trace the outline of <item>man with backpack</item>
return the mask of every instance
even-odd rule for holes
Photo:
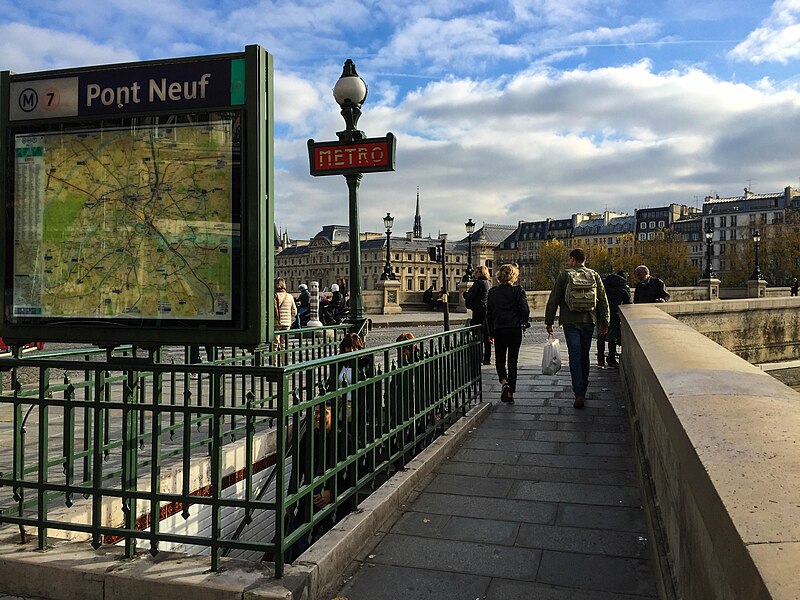
[[[595,324],[598,328],[601,335],[607,334],[609,323],[609,306],[602,280],[598,273],[584,266],[586,256],[584,250],[575,247],[569,254],[569,268],[559,273],[546,305],[545,322],[548,334],[552,334],[557,310],[559,317],[559,323],[563,328],[567,345],[572,385],[575,398],[573,406],[579,409],[585,405],[590,365],[590,354]]]

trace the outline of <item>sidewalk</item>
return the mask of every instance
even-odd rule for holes
[[[351,564],[349,579],[336,597],[351,600],[476,600],[507,600],[535,598],[541,600],[637,600],[656,597],[655,579],[650,567],[648,543],[625,406],[620,399],[618,371],[592,369],[586,409],[573,410],[568,364],[555,376],[540,375],[541,342],[529,341],[522,349],[515,405],[501,405],[494,367],[483,367],[484,399],[495,403],[492,412],[469,436],[466,442],[414,493],[397,521],[389,525],[377,545]]]

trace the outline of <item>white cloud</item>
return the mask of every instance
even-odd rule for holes
[[[526,55],[526,51],[516,44],[503,42],[503,38],[509,27],[508,22],[484,16],[467,18],[455,18],[448,20],[425,18],[415,20],[396,32],[374,62],[377,66],[407,64],[417,64],[422,72],[441,72],[447,69],[461,70],[499,59],[517,59]]]
[[[778,0],[773,4],[770,16],[763,21],[759,27],[750,33],[746,39],[729,52],[729,58],[738,61],[745,61],[757,64],[768,62],[776,62],[785,64],[800,57],[800,0]]]
[[[461,236],[464,221],[516,224],[518,220],[568,217],[572,212],[611,209],[631,211],[637,207],[678,203],[694,204],[695,198],[715,189],[723,193],[735,193],[753,176],[758,189],[775,192],[792,183],[797,174],[796,161],[790,151],[793,133],[800,125],[800,95],[791,89],[779,92],[718,80],[696,69],[656,73],[648,60],[625,66],[562,72],[540,69],[492,80],[456,79],[432,83],[406,96],[396,107],[365,107],[362,125],[368,135],[378,136],[389,130],[398,136],[397,173],[366,174],[362,183],[362,228],[379,231],[380,216],[389,210],[397,219],[399,232],[412,225],[416,186],[420,185],[424,229],[434,234],[440,229]],[[279,189],[303,189],[307,197],[293,195],[291,204],[285,204],[280,193],[277,213],[292,235],[312,235],[323,223],[308,216],[330,208],[326,222],[345,218],[346,187],[343,180],[322,182],[308,177],[307,157],[298,154],[297,162],[286,167]]]
[[[0,54],[3,58],[3,68],[19,72],[46,70],[95,64],[106,64],[136,60],[137,56],[130,50],[112,45],[96,43],[82,35],[57,31],[18,23],[0,24]]]

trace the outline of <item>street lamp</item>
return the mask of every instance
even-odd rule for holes
[[[474,232],[475,228],[475,224],[471,218],[465,223],[466,231],[468,235],[468,262],[465,274],[462,278],[462,282],[467,282],[471,279],[473,270],[471,252],[472,254],[472,236]]]
[[[706,270],[703,275],[703,279],[710,279],[714,278],[714,274],[711,263],[712,259],[712,247],[713,229],[711,223],[709,222],[705,230],[705,236],[707,248]]]
[[[341,114],[346,124],[346,129],[336,134],[341,141],[350,142],[365,139],[365,133],[357,129],[358,121],[361,115],[361,107],[366,99],[368,92],[368,88],[366,84],[356,71],[355,64],[350,58],[344,62],[343,72],[333,89],[333,96],[342,109]]]
[[[391,229],[393,225],[394,218],[387,212],[386,216],[383,219],[383,223],[386,230],[386,261],[383,272],[380,278],[382,280],[393,280],[396,278],[390,263],[390,241]]]
[[[446,262],[446,246],[447,234],[440,234],[440,244],[437,246],[432,246],[428,247],[429,256],[431,260],[440,263],[443,283],[442,289],[443,293],[441,298],[443,302],[443,322],[445,331],[450,331],[449,316],[449,310]]]
[[[358,121],[361,115],[361,107],[367,96],[368,90],[367,85],[357,73],[352,59],[347,59],[344,64],[343,72],[333,89],[334,98],[341,108],[341,114],[345,121],[346,129],[336,133],[341,142],[352,143],[366,138],[364,132],[357,129]],[[356,322],[364,318],[363,298],[361,276],[360,235],[358,201],[358,192],[362,173],[345,173],[349,194],[349,215],[350,289],[351,319]]]
[[[755,230],[752,237],[753,242],[755,250],[755,263],[754,270],[751,275],[749,279],[751,280],[758,281],[763,279],[760,271],[759,258],[759,248],[761,237],[759,231]]]

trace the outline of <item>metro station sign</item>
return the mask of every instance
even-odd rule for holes
[[[395,159],[396,139],[391,132],[382,138],[369,138],[353,142],[316,142],[312,139],[308,141],[310,172],[312,176],[343,175],[357,173],[395,171]]]

